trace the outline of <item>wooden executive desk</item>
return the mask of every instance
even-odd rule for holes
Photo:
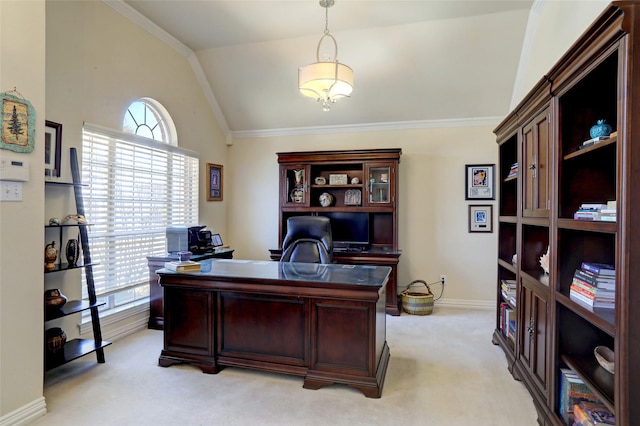
[[[334,383],[346,384],[361,391],[368,397],[380,398],[390,354],[386,338],[385,288],[391,269],[387,267],[343,265],[334,264],[328,265],[235,260],[208,260],[203,262],[203,271],[196,273],[177,273],[162,269],[158,271],[160,285],[164,287],[164,347],[159,358],[159,365],[165,367],[178,363],[190,363],[206,373],[217,373],[226,365],[304,376],[303,388],[316,389]]]

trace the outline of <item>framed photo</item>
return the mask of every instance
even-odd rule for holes
[[[217,164],[207,163],[207,201],[223,201],[223,166]]]
[[[219,247],[223,245],[223,243],[220,234],[212,234],[212,245],[215,247]]]
[[[492,205],[469,205],[469,232],[483,232],[492,233],[493,231]]]
[[[45,165],[45,177],[60,177],[61,161],[61,144],[62,124],[57,123],[50,121],[45,121],[44,145],[45,159],[44,163]]]
[[[495,185],[495,164],[488,164],[484,165],[465,165],[466,171],[465,187],[466,191],[465,195],[465,199],[469,200],[482,199],[495,199],[495,193],[494,189]]]

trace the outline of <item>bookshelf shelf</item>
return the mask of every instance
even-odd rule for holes
[[[607,372],[594,361],[588,358],[582,358],[566,356],[561,357],[563,362],[580,376],[589,386],[599,398],[610,410],[615,411],[614,394],[614,376]]]
[[[590,154],[603,148],[609,145],[617,143],[617,137],[613,137],[604,141],[599,142],[586,148],[573,152],[564,156],[562,159],[567,160],[578,157],[583,155]]]

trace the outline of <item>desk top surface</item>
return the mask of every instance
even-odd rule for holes
[[[345,284],[372,287],[380,287],[385,284],[391,271],[391,267],[383,266],[299,263],[249,260],[212,259],[201,261],[201,272],[176,272],[165,269],[161,269],[156,272],[160,275],[171,275],[175,274],[186,275],[201,279],[213,278],[230,279],[258,279],[267,281],[271,280],[280,281],[284,280],[328,284]]]

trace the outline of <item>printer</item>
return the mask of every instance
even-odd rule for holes
[[[181,251],[189,251],[195,254],[202,254],[214,251],[214,245],[212,241],[212,235],[211,231],[207,230],[205,225],[191,227],[181,226],[171,226],[166,228],[167,250],[169,254],[176,254]]]

